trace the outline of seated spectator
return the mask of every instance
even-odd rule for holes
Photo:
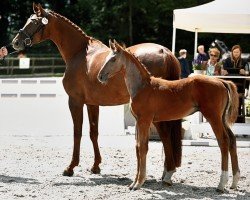
[[[231,56],[226,59],[223,65],[223,67],[222,74],[225,75],[229,74],[228,69],[233,68],[239,69],[239,74],[244,75],[246,74],[245,67],[249,64],[246,61],[241,58],[242,49],[241,49],[240,45],[234,45],[231,50]]]
[[[189,66],[188,62],[186,58],[187,54],[187,51],[185,49],[181,49],[179,52],[179,56],[178,59],[181,65],[181,78],[185,78],[189,76],[190,72]]]
[[[201,62],[201,63],[205,61],[209,61],[207,60],[209,59],[206,53],[205,54],[205,50],[204,45],[199,45],[197,49],[198,51],[198,53],[195,59]]]
[[[220,53],[220,51],[216,48],[210,48],[209,53],[209,60],[206,62],[204,64],[205,67],[204,67],[206,71],[206,75],[211,76],[217,75],[221,75],[221,64],[217,61],[219,61]]]
[[[1,47],[0,52],[0,58],[2,58],[8,55],[8,51],[7,51],[6,47]]]

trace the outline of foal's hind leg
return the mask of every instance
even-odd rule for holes
[[[240,171],[238,163],[237,149],[236,144],[236,138],[233,133],[231,129],[227,126],[225,126],[225,128],[228,133],[230,139],[229,150],[231,158],[232,168],[233,176],[233,180],[232,184],[230,188],[233,189],[237,188],[237,184],[240,178]]]
[[[64,170],[63,175],[66,176],[71,176],[75,173],[74,172],[73,170],[76,165],[77,167],[79,163],[80,149],[80,145],[82,134],[83,113],[83,104],[78,101],[75,100],[70,97],[69,98],[69,102],[68,100],[70,111],[72,116],[74,127],[74,143],[72,159],[70,165]]]
[[[91,169],[91,171],[95,174],[100,173],[101,170],[100,169],[99,165],[101,162],[101,157],[98,142],[98,128],[99,110],[99,106],[89,105],[87,105],[88,115],[89,119],[90,133],[90,138],[92,142],[94,150],[94,163]]]
[[[223,125],[222,119],[219,118],[215,116],[211,119],[207,118],[211,125],[216,137],[218,141],[218,144],[220,148],[221,154],[221,167],[222,171],[220,179],[220,182],[217,188],[218,191],[224,191],[224,188],[228,181],[228,161],[229,143],[229,138],[227,133]]]
[[[169,122],[155,122],[154,124],[158,132],[163,144],[165,157],[164,168],[164,170],[162,176],[162,181],[168,185],[172,185],[171,177],[176,170],[175,162],[173,156],[173,147],[171,139],[171,131],[169,126],[170,126]]]

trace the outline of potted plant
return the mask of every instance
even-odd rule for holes
[[[203,67],[202,61],[198,60],[199,59],[194,59],[192,63],[192,67],[193,67],[194,74],[205,74],[204,65]]]

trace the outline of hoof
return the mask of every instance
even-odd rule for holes
[[[224,189],[220,189],[218,188],[217,187],[216,192],[220,193],[224,193]]]
[[[132,186],[133,185],[129,186],[129,189],[134,191],[140,189],[141,186],[138,184],[134,184],[136,185],[132,184],[134,185]]]
[[[133,190],[134,186],[135,186],[135,182],[133,182],[130,186],[129,184],[129,189],[132,190]]]
[[[168,182],[164,181],[162,183],[164,186],[169,187],[173,185],[172,181]]]
[[[63,176],[68,176],[69,177],[73,176],[74,172],[73,170],[66,169],[65,171],[64,169]]]
[[[101,170],[98,165],[98,167],[94,167],[94,165],[91,169],[91,172],[94,174],[100,174]]]

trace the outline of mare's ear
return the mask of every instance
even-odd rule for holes
[[[36,4],[37,3],[33,3],[33,10],[36,15],[40,17],[45,16],[46,16],[46,12],[42,7],[40,3]]]
[[[34,1],[33,4],[33,10],[36,15],[39,11],[38,3],[37,5]]]
[[[111,39],[109,39],[109,46],[111,50],[115,52],[117,50],[114,43],[113,43]]]

